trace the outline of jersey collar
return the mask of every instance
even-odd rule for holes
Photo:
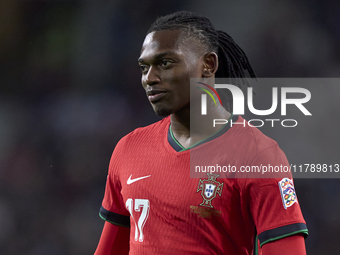
[[[208,142],[213,140],[227,132],[230,128],[230,125],[227,124],[229,123],[231,119],[234,124],[237,121],[238,117],[239,116],[233,115],[228,119],[228,123],[226,124],[219,130],[214,134],[202,140],[203,141],[198,142],[191,146],[187,148],[184,148],[177,140],[174,136],[171,129],[171,123],[169,126],[167,137],[167,139],[171,147],[177,152],[179,152],[191,149],[200,145]]]

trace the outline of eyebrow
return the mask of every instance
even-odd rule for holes
[[[155,55],[150,58],[155,61],[156,61],[162,58],[167,55],[172,55],[176,54],[172,51],[168,51],[166,52],[162,52]],[[143,63],[144,61],[144,59],[143,58],[139,58],[138,61],[138,63]]]

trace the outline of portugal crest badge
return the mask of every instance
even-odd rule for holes
[[[217,193],[220,197],[222,194],[223,183],[216,181],[216,179],[219,175],[207,173],[208,177],[208,179],[200,179],[198,185],[197,192],[201,191],[201,194],[203,198],[203,202],[199,205],[203,206],[213,208],[212,203],[211,205],[212,201],[216,196]]]
[[[287,178],[283,178],[280,182],[278,182],[283,203],[284,208],[286,209],[291,206],[296,202],[297,202],[296,192],[295,191],[292,179]]]

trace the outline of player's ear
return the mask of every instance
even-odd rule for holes
[[[208,52],[210,53],[206,53],[203,58],[203,67],[202,78],[208,78],[213,76],[216,72],[218,68],[218,57],[216,53],[214,52]]]

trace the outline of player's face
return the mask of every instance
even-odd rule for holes
[[[190,78],[202,78],[203,58],[198,52],[198,43],[193,39],[184,40],[181,36],[181,31],[177,30],[166,30],[149,33],[146,37],[143,44],[140,57],[138,61],[142,74],[142,84],[145,90],[149,100],[156,114],[164,116],[184,110],[188,110],[190,105]]]

